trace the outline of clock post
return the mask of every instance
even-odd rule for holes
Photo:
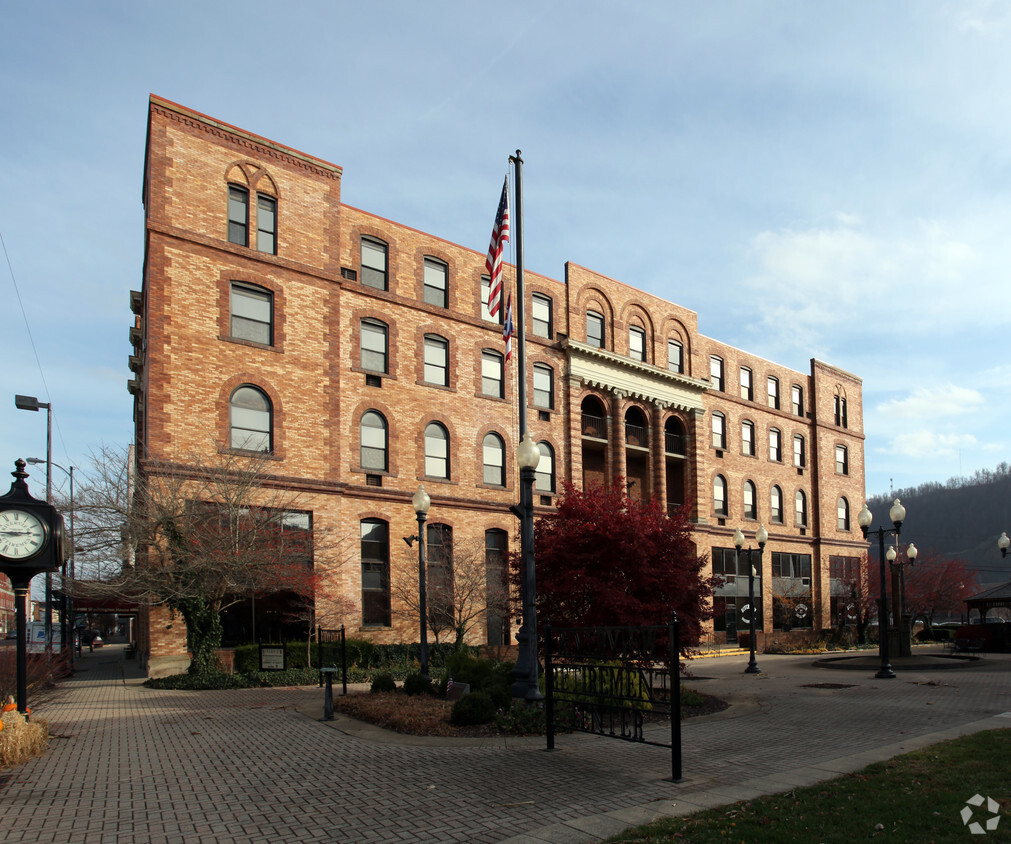
[[[15,461],[14,482],[7,494],[0,496],[0,572],[8,577],[14,589],[17,633],[17,709],[23,714],[27,707],[27,615],[26,611],[30,582],[37,573],[57,571],[64,560],[63,517],[54,506],[31,496],[26,482],[25,461],[19,458]]]

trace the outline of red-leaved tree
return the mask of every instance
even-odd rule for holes
[[[943,613],[961,614],[965,610],[964,601],[980,591],[976,572],[962,559],[945,557],[928,550],[920,556],[915,565],[905,567],[905,587],[906,609],[915,619],[922,620],[928,631],[932,626],[936,614]]]
[[[556,627],[665,625],[674,610],[680,622],[682,653],[686,653],[701,640],[702,622],[710,618],[714,580],[701,575],[706,559],[696,553],[685,507],[669,516],[660,502],[629,499],[623,478],[618,478],[610,487],[592,486],[583,492],[567,483],[554,513],[540,518],[535,525],[535,556],[538,618]],[[519,585],[521,561],[518,554],[511,558],[512,581]]]

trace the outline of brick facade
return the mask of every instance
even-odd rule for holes
[[[297,492],[316,529],[346,538],[357,549],[363,519],[387,525],[391,578],[409,570],[411,555],[398,539],[417,531],[411,496],[421,482],[433,499],[428,521],[451,527],[455,543],[483,543],[490,529],[519,535],[509,508],[518,498],[516,359],[505,366],[502,396],[489,395],[482,381],[482,353],[502,354],[501,327],[482,316],[481,285],[485,255],[341,203],[341,168],[152,96],[145,171],[146,251],[143,290],[130,296],[137,317],[131,331],[138,461],[180,462],[231,448],[230,398],[239,386],[254,386],[270,404],[269,484]],[[753,531],[761,520],[771,532],[765,565],[772,551],[811,554],[813,627],[828,627],[828,556],[860,554],[864,546],[854,518],[864,496],[860,379],[813,360],[809,374],[789,370],[699,334],[697,314],[570,262],[562,282],[526,272],[528,426],[533,437],[553,450],[555,485],[626,476],[632,495],[692,504],[700,553],[728,545],[737,525]],[[359,606],[357,617],[345,619],[350,633],[389,642],[416,639],[414,622],[394,605],[390,625],[362,624],[364,570],[357,560],[332,572],[335,588]],[[232,285],[245,285],[272,303],[268,343],[238,338],[232,328]],[[181,620],[170,624],[152,611],[145,635],[150,658],[181,656]],[[388,428],[385,466],[363,465],[362,416],[378,412]],[[426,475],[425,431],[436,424],[448,435],[448,477]],[[248,244],[229,242],[229,186],[249,197]],[[376,275],[361,263],[363,237],[386,246],[386,290],[363,283]],[[485,483],[482,446],[490,433],[504,444],[504,484]],[[274,251],[257,249],[257,198],[275,203]],[[381,372],[363,345],[363,322],[386,331],[386,360]],[[550,336],[535,336],[531,322],[533,296],[551,302]],[[425,340],[445,350],[445,375],[426,379]],[[727,481],[729,509],[725,518],[713,512],[713,482],[718,473]],[[551,407],[535,406],[534,364],[552,385]],[[446,281],[445,307],[426,285],[426,259]],[[757,520],[744,518],[741,489],[747,480],[757,487]],[[603,348],[588,343],[586,311],[603,316]],[[785,523],[773,524],[769,511],[770,487],[783,488]],[[711,421],[715,410],[726,417],[726,448],[712,448]],[[754,424],[756,456],[741,454],[740,425],[745,418]],[[764,384],[770,374],[780,379],[780,410],[767,407]],[[769,461],[767,436],[771,426],[782,431],[782,461]],[[798,489],[808,497],[807,525],[794,526],[794,497]],[[850,530],[838,530],[835,506],[844,495],[852,511]],[[740,399],[739,367],[752,371],[755,400]],[[710,387],[710,357],[724,360],[724,390]],[[834,396],[847,397],[848,427],[834,424]],[[793,467],[793,435],[805,437],[805,467]],[[671,340],[683,348],[683,372],[667,367]],[[848,449],[848,475],[836,475],[835,446]],[[804,391],[802,415],[791,413],[790,392],[795,384]],[[632,360],[629,334],[643,344],[643,360]],[[555,494],[538,489],[534,503],[547,509]],[[767,582],[764,604],[771,607],[773,589]]]

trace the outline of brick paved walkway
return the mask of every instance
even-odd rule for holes
[[[50,720],[54,736],[47,756],[0,775],[0,842],[246,842],[323,841],[360,842],[588,842],[663,814],[675,814],[816,782],[929,743],[984,728],[1011,727],[1011,656],[992,656],[967,669],[899,673],[895,680],[875,680],[872,672],[834,671],[813,667],[811,657],[762,656],[762,675],[744,675],[747,657],[693,660],[691,686],[734,701],[728,712],[684,724],[684,782],[669,783],[670,751],[587,736],[559,736],[555,753],[546,753],[542,739],[482,740],[408,740],[340,719],[322,723],[322,692],[314,688],[173,692],[145,690],[133,661],[124,660],[121,645],[83,656],[76,676],[36,710]],[[847,688],[811,688],[811,684],[837,684]]]

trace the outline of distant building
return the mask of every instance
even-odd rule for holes
[[[336,574],[337,588],[358,607],[348,632],[382,641],[416,640],[415,621],[398,613],[390,581],[406,564],[399,538],[417,531],[411,497],[421,482],[433,499],[427,526],[436,565],[449,542],[484,543],[490,579],[501,577],[502,556],[518,530],[508,507],[518,500],[516,361],[504,362],[501,326],[488,313],[483,243],[467,248],[341,203],[342,168],[152,96],[144,180],[146,239],[143,289],[131,294],[136,443],[140,466],[216,449],[269,454],[272,484],[299,491],[305,504],[306,524],[353,538],[360,555]],[[553,505],[564,480],[579,485],[625,477],[632,497],[651,496],[673,507],[689,501],[699,549],[728,580],[717,599],[714,638],[733,641],[747,600],[747,578],[736,577],[731,536],[738,526],[750,535],[764,522],[770,535],[757,585],[766,635],[836,626],[850,594],[845,586],[866,546],[854,518],[865,498],[861,380],[815,359],[803,374],[701,335],[696,313],[569,262],[562,281],[526,272],[528,426],[542,451],[534,502],[543,514]],[[140,638],[153,672],[186,658],[180,625],[153,611]],[[496,643],[510,642],[509,619],[490,617],[480,638]],[[497,196],[488,196],[489,229]]]

